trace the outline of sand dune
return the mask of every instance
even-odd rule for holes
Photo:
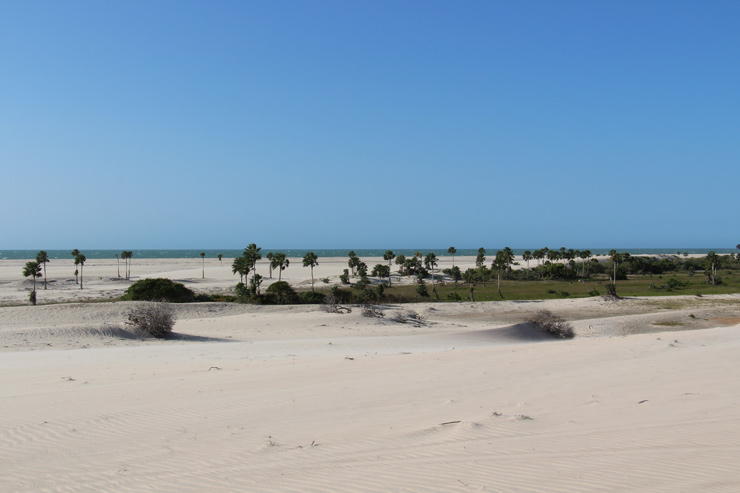
[[[78,303],[0,307],[0,483],[3,491],[560,491],[737,491],[740,487],[740,358],[739,296],[633,299],[612,302],[597,298],[532,302],[455,303],[384,306],[385,318],[365,318],[357,307],[349,314],[331,314],[310,306],[275,307],[208,303],[176,305],[175,338],[165,341],[140,338],[123,324],[132,302]],[[571,341],[549,340],[525,322],[529,314],[544,307],[572,321],[578,336]],[[391,314],[411,308],[427,319],[423,326],[394,323]],[[0,296],[16,297],[6,278]],[[101,280],[96,293],[107,292],[109,281]],[[171,273],[188,270],[173,262]]]

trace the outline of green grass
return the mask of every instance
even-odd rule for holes
[[[609,282],[608,278],[586,280],[582,282],[554,281],[550,280],[534,281],[502,281],[501,288],[503,298],[499,296],[496,281],[476,284],[474,287],[475,301],[561,299],[589,297],[594,289],[601,295],[606,294],[606,286]],[[729,275],[725,273],[722,277],[723,284],[715,286],[706,284],[705,277],[699,274],[690,277],[687,273],[671,273],[660,276],[630,276],[629,280],[617,281],[617,294],[623,297],[640,296],[703,295],[740,293],[740,276],[734,272]],[[445,285],[435,284],[440,301],[446,301],[449,293],[456,293],[464,300],[468,300],[469,290],[468,284],[460,282],[457,286],[451,284]],[[416,294],[414,285],[395,285],[384,292],[389,295],[402,296],[410,300],[422,301]],[[653,289],[649,287],[651,283],[656,287],[666,284],[671,277],[688,284],[684,287],[669,289]],[[437,301],[432,292],[431,282],[426,282],[431,297],[423,301]]]

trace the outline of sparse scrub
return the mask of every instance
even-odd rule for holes
[[[574,338],[575,334],[572,326],[563,319],[553,314],[548,310],[539,310],[532,315],[527,321],[534,324],[538,329],[556,338],[569,339]]]
[[[404,312],[395,312],[392,318],[393,322],[405,324],[408,323],[417,326],[423,326],[427,324],[427,319],[414,310],[408,310]]]
[[[325,297],[323,306],[324,310],[328,313],[351,313],[351,309],[347,307],[341,305],[341,297],[337,295],[337,290],[333,290]]]
[[[363,304],[361,310],[362,316],[372,318],[381,318],[386,317],[384,313],[377,305],[371,304]]]
[[[128,314],[128,318],[125,323],[153,336],[157,338],[165,338],[171,335],[175,320],[174,312],[168,304],[160,302],[141,304],[131,308]]]

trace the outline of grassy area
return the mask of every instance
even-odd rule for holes
[[[707,284],[704,276],[698,273],[691,277],[686,273],[672,273],[659,276],[631,276],[629,279],[617,282],[617,293],[621,296],[703,295],[740,293],[740,274],[736,271],[722,272],[722,284],[714,286]],[[499,296],[496,281],[474,285],[475,301],[554,299],[559,299],[594,296],[596,292],[604,296],[609,279],[603,278],[586,280],[582,282],[554,281],[549,280],[535,281],[502,281],[501,290],[503,297]],[[457,286],[451,284],[443,285],[435,284],[440,301],[447,301],[449,293],[456,293],[464,300],[468,299],[469,289],[468,284],[460,282]],[[386,294],[405,297],[410,300],[418,300],[414,285],[394,286],[385,290]],[[669,279],[674,279],[686,285],[669,289],[667,283]],[[436,300],[429,281],[427,285],[431,297],[430,301]]]

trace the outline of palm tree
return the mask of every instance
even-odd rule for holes
[[[706,259],[709,266],[710,264],[712,285],[716,285],[716,266],[719,262],[719,257],[714,251],[710,251],[707,255]]]
[[[71,256],[76,259],[76,258],[80,253],[78,249],[74,249],[71,253]],[[75,273],[76,279],[76,283],[79,284],[78,277],[78,271],[76,268]],[[79,264],[76,261],[75,260],[75,265]]]
[[[454,257],[456,253],[457,252],[455,247],[453,246],[452,246],[448,248],[448,255],[449,253],[452,257],[452,263],[453,269],[455,265],[454,258]]]
[[[47,289],[47,285],[46,266],[45,268],[46,263],[50,262],[48,255],[46,251],[38,251],[36,258],[36,262],[41,265],[43,265],[44,287],[45,291]]]
[[[617,251],[613,249],[609,251],[609,256],[613,263],[613,276],[614,292],[616,293],[617,274],[617,270],[618,264],[624,260],[624,255],[617,252]]]
[[[529,262],[532,258],[533,260],[533,255],[531,251],[526,249],[522,256],[522,259],[527,262],[527,270],[529,270]]]
[[[256,262],[262,258],[261,253],[260,255],[261,248],[257,247],[255,243],[251,243],[244,251],[243,254],[245,258],[247,258],[248,262],[253,273],[253,283],[257,284],[254,276],[256,275]]]
[[[117,269],[118,274],[117,277],[120,278],[120,267],[119,254],[115,254],[115,256],[117,260]]]
[[[583,277],[587,277],[586,271],[587,265],[588,260],[591,258],[592,254],[593,253],[589,250],[582,250],[579,255],[582,260],[582,275]]]
[[[201,252],[200,255],[202,259],[202,277],[204,280],[205,276],[204,268],[205,258],[205,252]]]
[[[391,274],[392,262],[395,257],[395,255],[393,251],[389,250],[387,250],[383,256],[384,260],[388,261],[389,270],[388,279],[388,285],[390,288],[391,284]]]
[[[307,252],[303,259],[303,267],[311,267],[311,279],[312,291],[314,291],[314,285],[313,268],[318,265],[318,259],[317,255],[313,252]]]
[[[462,276],[464,281],[469,284],[469,297],[472,302],[475,302],[474,296],[474,292],[473,283],[475,280],[475,271],[469,268],[464,272]]]
[[[23,277],[29,277],[29,276],[33,278],[33,290],[29,297],[29,298],[33,305],[36,305],[36,278],[41,276],[41,265],[36,261],[28,261],[23,270]]]
[[[363,263],[359,257],[356,254],[354,250],[348,252],[348,267],[350,267],[351,271],[353,277],[358,275],[360,267]]]
[[[125,263],[125,272],[126,270],[125,276],[126,280],[130,280],[130,263],[133,256],[133,252],[131,251],[126,251],[124,250],[121,254],[121,259],[124,259]]]
[[[222,266],[223,266],[222,261],[223,256],[222,254],[218,254],[217,257],[221,265]]]
[[[498,291],[501,298],[503,298],[500,285],[501,283],[501,274],[502,270],[510,270],[515,258],[513,251],[509,247],[505,247],[503,250],[499,250],[496,254],[495,258],[492,265],[492,270],[493,268],[497,269],[497,277]]]
[[[232,273],[237,274],[235,273],[240,273],[240,281],[242,284],[246,284],[246,277],[249,272],[249,262],[247,258],[243,256],[234,258],[232,265]]]
[[[269,278],[272,279],[272,274],[273,266],[272,262],[273,258],[273,254],[272,252],[268,252],[266,256],[269,262],[268,261],[269,274]]]
[[[432,284],[434,285],[435,282],[434,269],[437,265],[437,259],[436,255],[432,252],[427,254],[424,260],[424,262],[428,269],[431,271],[432,275]]]
[[[86,259],[85,255],[84,255],[80,253],[75,258],[75,265],[80,265],[79,270],[80,274],[79,281],[81,291],[83,288],[83,269]]]
[[[290,264],[289,260],[284,253],[277,252],[273,256],[272,263],[274,268],[279,270],[279,281],[281,281],[282,270],[285,270]]]
[[[476,259],[476,267],[482,267],[485,262],[485,256],[486,250],[482,247],[478,249],[478,253]]]

